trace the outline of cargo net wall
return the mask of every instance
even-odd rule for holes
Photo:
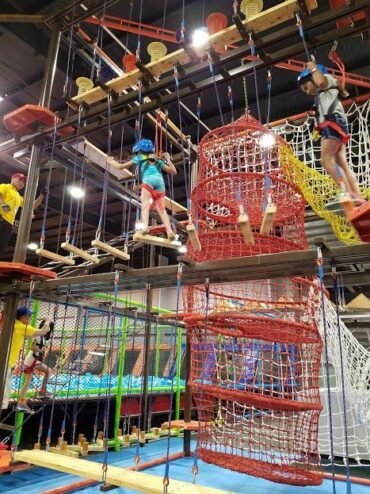
[[[361,345],[344,323],[340,320],[340,331],[343,355],[343,361],[341,365],[339,338],[336,312],[330,301],[325,299],[324,307],[326,316],[329,363],[330,389],[333,432],[334,460],[338,465],[343,465],[343,459],[346,455],[346,440],[344,419],[345,415],[343,399],[342,374],[344,378],[345,404],[347,423],[347,435],[348,449],[351,466],[368,466],[370,459],[370,352]],[[323,465],[331,462],[328,396],[328,387],[325,364],[324,362],[320,375],[320,389],[323,411],[320,416],[319,431],[319,446]],[[320,331],[323,337],[324,328],[320,317]]]
[[[317,325],[318,292],[316,281],[302,278],[281,278],[274,280],[227,283],[185,287],[184,292],[185,319],[191,342],[192,366],[190,385],[194,395],[201,424],[198,437],[199,444],[198,453],[203,460],[228,468],[283,483],[299,485],[319,485],[322,480],[318,448],[318,422],[321,409],[319,383],[322,342]],[[206,134],[201,143],[198,180],[192,191],[192,219],[197,223],[202,249],[198,252],[188,245],[189,256],[198,261],[246,256],[304,249],[307,245],[304,230],[304,201],[298,189],[285,178],[281,158],[280,147],[286,145],[281,139],[268,149],[261,146],[261,137],[268,131],[248,114],[236,122]],[[242,210],[248,213],[255,243],[246,244],[236,221]],[[260,234],[264,208],[270,201],[278,207],[270,233]]]
[[[43,361],[51,370],[51,376],[46,390],[57,400],[65,400],[79,398],[102,398],[115,395],[117,391],[119,373],[120,351],[123,362],[122,391],[124,395],[141,394],[143,384],[145,320],[114,313],[113,309],[96,310],[88,307],[88,303],[77,306],[35,301],[33,307],[35,314],[34,324],[38,327],[40,322],[48,315],[52,317],[55,323],[55,330],[47,343]],[[149,356],[149,376],[148,387],[150,393],[170,392],[172,385],[172,372],[176,372],[176,337],[174,328],[163,325],[152,323]],[[13,376],[12,387],[12,398],[16,400],[21,386],[23,361],[27,352],[26,346],[21,353]],[[28,392],[28,398],[34,398],[41,386],[43,375],[35,371]],[[179,385],[184,385],[184,381],[179,381]]]
[[[325,204],[334,198],[338,191],[334,182],[320,164],[320,141],[313,141],[312,132],[315,126],[315,121],[313,117],[308,116],[302,123],[296,124],[289,120],[285,124],[274,129],[290,146],[281,149],[291,166],[284,168],[287,178],[299,187],[306,200],[316,214],[330,223],[335,233],[340,240],[348,244],[360,243],[358,235],[344,216],[339,216],[325,209]],[[370,199],[370,99],[361,105],[353,104],[346,110],[349,124],[350,141],[346,146],[346,153],[348,162],[361,188],[364,198]]]

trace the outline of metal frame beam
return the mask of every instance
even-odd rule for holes
[[[180,99],[214,87],[214,83],[227,83],[234,78],[249,74],[253,69],[253,64],[246,64],[230,70],[227,76],[216,75],[215,79],[208,77],[209,71],[208,62],[203,62],[185,69],[181,75],[181,86],[188,85],[180,89]],[[174,79],[171,74],[143,89],[143,96],[158,95],[150,103],[146,103],[141,106],[141,114],[151,111],[161,106],[163,107],[177,100],[177,93],[159,95],[159,92],[174,84]],[[306,20],[306,32],[345,17],[362,9],[366,6],[367,2],[359,1],[347,8],[323,13]],[[128,109],[128,104],[138,99],[138,91],[133,91],[126,95],[115,98],[111,105],[112,111],[116,112],[124,107],[122,112],[114,113],[111,119],[111,125],[136,118],[138,111],[138,107]],[[79,136],[96,130],[108,127],[108,119],[96,119],[108,110],[105,102],[96,105],[82,112],[81,121],[93,119],[96,120],[79,130]],[[313,47],[323,46],[333,41],[362,31],[370,27],[369,20],[364,25],[329,31],[311,40],[307,36],[309,45]],[[297,26],[290,26],[275,33],[259,37],[256,41],[257,50],[269,47],[282,40],[297,36]],[[304,50],[301,42],[275,52],[267,62],[261,61],[256,64],[258,69],[301,55]],[[50,133],[55,129],[47,128],[42,131],[20,138],[17,143],[14,138],[0,144],[0,151],[17,149],[39,137]],[[241,59],[249,50],[247,44],[227,52],[214,64],[216,68],[232,61]],[[67,119],[57,127],[61,128],[75,124],[78,119],[78,114]],[[207,77],[195,83],[190,80],[194,75],[207,72]],[[76,135],[72,134],[58,140],[59,143],[73,139]]]
[[[217,283],[236,281],[243,281],[296,276],[309,276],[317,274],[317,249],[311,249],[304,251],[288,252],[214,261],[210,261],[185,265],[183,269],[182,280],[183,285],[204,283],[205,278],[209,278],[211,283]],[[99,291],[113,291],[115,273],[102,273],[98,274],[36,282],[34,290],[36,294],[41,293],[45,294],[55,292],[60,294],[67,293],[83,295]],[[141,289],[150,284],[152,288],[162,288],[176,285],[178,267],[174,265],[150,268],[134,269],[119,273],[119,289],[127,291]],[[370,256],[370,244],[361,244],[359,245],[335,247],[323,252],[324,258],[324,266],[329,268],[334,264],[339,272],[348,269],[352,264],[367,263]],[[16,289],[22,292],[29,290],[29,284],[19,283]],[[0,294],[9,290],[9,285],[5,284],[0,286]],[[365,271],[363,275],[367,277],[369,273]],[[361,272],[356,275],[361,277]]]

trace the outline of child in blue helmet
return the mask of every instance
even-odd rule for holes
[[[148,233],[149,217],[149,213],[150,209],[155,209],[158,213],[166,229],[167,235],[170,240],[175,239],[175,234],[172,230],[170,220],[165,208],[165,184],[162,173],[164,171],[172,175],[176,175],[177,171],[168,153],[164,153],[163,160],[154,155],[155,149],[153,142],[148,139],[140,139],[134,146],[132,151],[137,154],[129,161],[121,165],[119,169],[126,169],[133,166],[137,169],[141,186],[141,218],[143,225],[142,234]]]
[[[316,130],[319,132],[321,139],[321,162],[323,166],[329,174],[339,186],[342,192],[347,192],[351,197],[356,206],[365,202],[361,195],[360,190],[354,175],[351,170],[347,162],[346,156],[345,145],[349,139],[347,118],[342,104],[340,98],[344,90],[340,85],[337,79],[328,73],[327,69],[322,65],[312,61],[307,64],[307,68],[298,75],[298,83],[303,92],[311,96],[315,96],[315,104],[318,114],[319,125]]]

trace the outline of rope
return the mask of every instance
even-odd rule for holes
[[[170,463],[169,459],[170,451],[171,429],[172,413],[173,406],[174,388],[174,384],[175,378],[177,371],[176,360],[174,360],[173,364],[171,371],[171,383],[170,400],[168,420],[168,430],[166,450],[166,457],[165,470],[163,480],[163,494],[168,494],[169,479],[169,475]],[[178,267],[176,287],[176,307],[175,311],[176,313],[175,324],[172,328],[171,335],[171,339],[174,335],[174,339],[173,343],[170,347],[174,348],[175,352],[176,358],[181,358],[177,353],[176,342],[177,334],[178,330],[180,299],[182,280],[182,274],[183,264],[179,262]]]
[[[332,475],[333,494],[336,494],[335,468],[334,459],[334,451],[333,428],[332,405],[330,378],[330,366],[328,350],[328,337],[327,322],[324,301],[324,277],[323,258],[321,248],[318,246],[318,255],[317,259],[318,275],[320,283],[321,304],[324,338],[325,370],[325,375],[327,383],[328,397],[328,412],[329,420],[330,442],[331,467]]]
[[[347,416],[346,393],[345,387],[344,364],[344,359],[342,339],[339,311],[340,290],[339,289],[337,273],[335,267],[333,267],[332,272],[333,286],[335,298],[336,321],[337,327],[339,348],[340,358],[341,378],[342,394],[343,408],[344,430],[345,451],[346,475],[346,493],[351,494],[351,483],[349,463],[349,453],[348,430]]]
[[[250,109],[249,108],[248,96],[247,83],[247,77],[244,75],[242,79],[243,83],[243,89],[245,105],[245,113],[249,113]],[[245,65],[246,62],[244,58],[241,61],[241,66]]]
[[[306,41],[304,32],[303,23],[301,17],[299,13],[296,13],[296,18],[297,22],[296,24],[298,28],[299,32],[303,45],[307,61],[310,61],[311,59]]]
[[[208,50],[208,57],[207,55],[210,70],[215,90],[218,108],[222,125],[223,126],[225,125],[224,120],[219,93],[217,83],[216,85],[216,80],[213,65],[213,61],[210,50],[209,52]]]
[[[176,65],[174,65],[174,75],[176,91],[178,107],[179,119],[179,125],[182,142],[181,149],[183,163],[184,171],[184,177],[185,189],[187,204],[187,209],[190,210],[190,198],[189,181],[189,177],[187,177],[186,164],[185,154],[184,149],[183,135],[182,115],[180,102],[179,83],[179,77],[178,70]]]
[[[102,194],[102,198],[100,210],[99,221],[96,233],[96,239],[100,240],[103,229],[104,231],[106,213],[108,192],[109,174],[110,166],[109,162],[109,158],[111,155],[111,142],[112,138],[111,117],[112,113],[111,108],[111,95],[107,95],[107,100],[108,122],[108,134],[107,151],[107,155],[105,166],[103,184]]]
[[[205,286],[205,325],[204,344],[207,345],[208,327],[209,306],[210,292],[209,278],[206,278],[204,288]],[[197,435],[197,440],[195,449],[194,454],[193,466],[192,470],[193,476],[193,483],[197,482],[196,481],[196,477],[199,471],[198,464],[199,435]],[[202,379],[201,388],[200,398],[199,411],[203,409],[202,405],[203,401],[204,393],[204,379]],[[198,427],[200,431],[201,417],[199,414]]]
[[[106,439],[103,465],[102,466],[102,480],[105,485],[106,483],[106,474],[108,466],[108,440],[109,428],[110,406],[111,401],[110,399],[112,383],[112,375],[111,368],[109,365],[108,370],[108,385],[106,389],[106,400],[104,416],[104,429],[103,440]],[[114,298],[112,315],[111,319],[112,325],[112,333],[110,338],[109,347],[109,355],[113,355],[113,349],[115,330],[116,322],[117,302],[119,290],[119,271],[116,271],[114,281]]]
[[[249,35],[249,39],[248,43],[249,45],[252,58],[253,72],[255,89],[257,112],[259,122],[261,122],[261,113],[259,100],[258,81],[257,77],[256,60],[257,55],[256,54],[256,50],[255,45],[252,34],[250,31]]]

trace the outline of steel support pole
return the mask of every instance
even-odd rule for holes
[[[24,263],[26,259],[27,247],[30,233],[34,201],[38,183],[40,169],[42,149],[42,143],[33,144],[27,182],[24,197],[24,205],[22,212],[13,259],[13,262]],[[14,291],[6,295],[4,307],[4,313],[3,328],[0,334],[0,403],[2,403],[6,381],[9,354],[19,295]],[[42,106],[49,106],[57,63],[57,59],[61,34],[57,26],[52,32],[49,47],[41,93],[39,103]]]
[[[13,262],[25,262],[27,252],[27,248],[31,227],[33,209],[33,205],[37,189],[41,164],[42,147],[42,141],[34,143],[31,153],[31,158],[28,173],[28,177],[24,197],[24,205],[21,216],[14,254],[13,258]],[[52,31],[46,63],[46,66],[42,86],[39,102],[40,106],[49,107],[52,93],[52,89],[57,65],[57,61],[61,35],[58,26]]]

